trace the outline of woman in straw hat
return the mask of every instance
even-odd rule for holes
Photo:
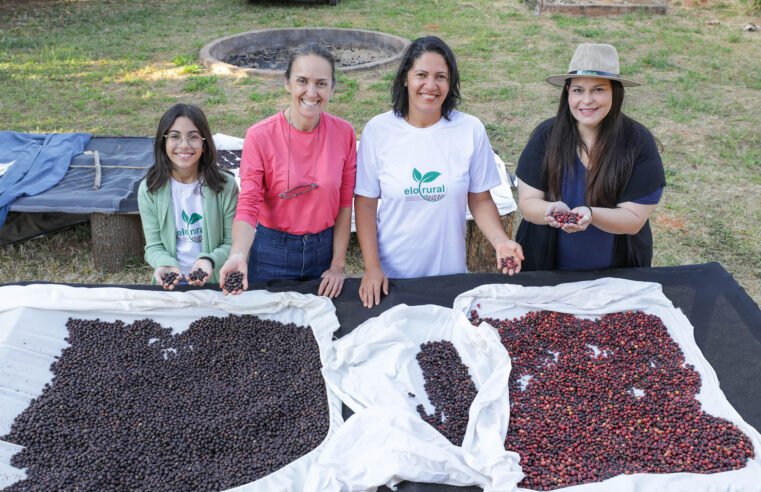
[[[545,78],[548,83],[562,88],[557,115],[536,127],[520,158],[517,171],[518,179],[519,205],[523,218],[515,239],[530,253],[523,265],[523,270],[586,270],[616,267],[650,266],[652,257],[652,236],[648,221],[660,199],[665,182],[663,167],[655,139],[645,127],[621,113],[625,87],[633,87],[641,84],[621,77],[616,49],[609,44],[582,44],[576,49],[567,73]]]

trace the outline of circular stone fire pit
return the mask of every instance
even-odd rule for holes
[[[290,50],[303,43],[313,41],[320,42],[328,48],[336,59],[336,68],[341,71],[351,71],[373,69],[398,63],[405,48],[410,44],[409,40],[396,36],[378,32],[352,29],[324,28],[289,28],[285,29],[270,29],[251,31],[218,39],[201,48],[200,56],[201,62],[215,73],[255,76],[281,76],[285,69]]]

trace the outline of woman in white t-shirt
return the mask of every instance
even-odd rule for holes
[[[406,50],[392,86],[393,109],[370,120],[362,133],[359,146],[355,205],[356,229],[365,265],[359,293],[364,305],[370,307],[380,302],[381,293],[388,294],[388,278],[407,278],[462,273],[466,272],[465,233],[467,204],[477,224],[496,250],[496,265],[505,274],[519,273],[523,255],[520,245],[509,238],[501,223],[498,211],[489,191],[500,184],[493,153],[483,124],[476,117],[455,110],[460,99],[458,70],[452,50],[440,38],[429,36],[415,40]],[[511,256],[516,266],[502,266]]]
[[[158,125],[154,149],[154,163],[139,186],[138,203],[146,243],[145,259],[154,269],[152,281],[172,290],[183,278],[191,285],[202,286],[207,282],[219,283],[219,270],[228,258],[232,240],[231,230],[238,197],[238,189],[233,176],[219,169],[216,162],[216,149],[206,117],[198,106],[177,103],[164,113]]]

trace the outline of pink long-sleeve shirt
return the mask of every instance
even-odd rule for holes
[[[323,111],[317,128],[309,132],[303,132],[289,125],[283,113],[278,113],[250,127],[245,136],[240,168],[241,190],[235,219],[250,223],[254,227],[259,223],[266,227],[294,234],[318,233],[334,225],[340,208],[351,207],[356,177],[356,138],[352,126],[346,121]],[[316,182],[318,188],[291,199],[281,199],[279,194],[295,187]]]

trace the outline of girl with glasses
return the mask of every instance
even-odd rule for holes
[[[238,196],[238,189],[233,176],[219,169],[216,163],[217,153],[207,120],[200,108],[187,104],[176,104],[164,113],[159,122],[154,145],[154,163],[139,186],[138,203],[146,243],[145,259],[154,269],[152,283],[158,283],[171,291],[184,277],[190,285],[202,286],[207,282],[218,282],[220,268],[228,258],[232,240],[232,224]],[[168,273],[171,281],[163,281]]]
[[[241,195],[233,227],[233,243],[230,257],[221,270],[223,285],[228,273],[239,272],[243,274],[243,291],[252,283],[260,283],[272,279],[304,279],[322,278],[317,294],[332,297],[340,295],[344,283],[346,253],[350,236],[352,199],[356,174],[356,138],[353,128],[348,122],[324,111],[335,88],[335,62],[330,52],[320,44],[310,43],[298,47],[291,53],[284,76],[284,87],[290,95],[290,105],[284,110],[252,126],[246,133],[240,167]],[[226,293],[239,294],[242,290],[236,289]]]
[[[373,118],[364,129],[360,141],[355,205],[356,227],[365,266],[359,294],[366,308],[379,304],[381,293],[388,294],[388,278],[404,278],[462,273],[466,272],[465,232],[466,228],[466,202],[479,227],[495,249],[497,268],[508,274],[518,273],[523,256],[520,246],[508,237],[501,223],[498,210],[488,190],[501,184],[493,153],[483,124],[477,118],[455,110],[460,98],[459,75],[454,55],[449,47],[439,38],[430,36],[417,39],[405,51],[392,87],[392,110]],[[511,256],[516,263],[506,263]]]

